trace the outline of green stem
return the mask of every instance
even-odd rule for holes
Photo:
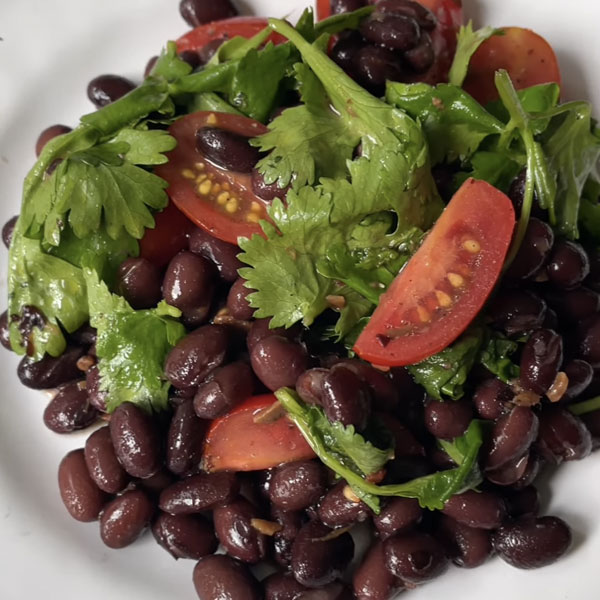
[[[227,85],[238,66],[239,61],[230,61],[193,74],[188,75],[175,82],[169,84],[168,89],[170,95],[175,96],[188,93],[198,93],[214,91]]]
[[[568,409],[571,413],[578,416],[599,410],[600,410],[600,396],[581,402],[574,404],[569,406]]]

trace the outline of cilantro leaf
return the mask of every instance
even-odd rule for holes
[[[177,143],[174,137],[170,136],[167,131],[157,130],[145,130],[130,128],[124,128],[113,138],[112,142],[117,143],[128,143],[129,149],[125,151],[123,158],[131,163],[135,165],[157,165],[166,163],[168,160],[164,153],[174,149]]]
[[[479,359],[482,365],[504,382],[509,383],[515,380],[519,376],[520,370],[519,366],[513,363],[509,357],[518,350],[518,343],[508,339],[496,332],[488,332],[487,340],[482,349],[481,354]]]

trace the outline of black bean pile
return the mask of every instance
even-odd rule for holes
[[[324,354],[302,328],[269,329],[268,320],[255,319],[246,299],[249,291],[238,276],[238,248],[197,229],[190,234],[187,245],[163,270],[143,258],[127,258],[119,268],[115,289],[137,310],[152,307],[162,299],[181,310],[188,333],[172,350],[165,363],[165,376],[171,385],[170,412],[152,418],[132,403],[124,403],[108,415],[95,358],[95,332],[89,325],[72,334],[65,354],[35,362],[23,357],[17,372],[24,386],[57,390],[42,416],[49,430],[62,434],[100,424],[81,449],[73,450],[59,463],[59,492],[70,515],[81,522],[99,521],[101,539],[109,548],[122,548],[135,542],[147,529],[173,558],[194,560],[193,581],[200,600],[389,600],[395,593],[418,586],[442,574],[451,562],[462,568],[477,568],[494,553],[514,567],[529,569],[551,564],[569,550],[571,529],[561,518],[539,515],[539,498],[534,482],[544,466],[584,458],[600,443],[600,410],[579,418],[567,410],[570,403],[600,395],[600,255],[572,242],[555,238],[544,211],[536,205],[522,246],[487,308],[490,325],[510,338],[528,337],[520,353],[520,379],[507,385],[484,370],[471,373],[471,389],[462,401],[441,403],[428,397],[403,368],[383,372],[358,359],[348,359],[334,346]],[[388,498],[377,516],[318,460],[299,461],[256,472],[205,472],[202,467],[203,444],[210,424],[251,396],[284,387],[294,387],[305,402],[321,406],[329,419],[362,430],[373,414],[386,424],[395,441],[395,456],[380,475],[383,483],[402,482],[456,465],[436,442],[462,436],[473,417],[490,423],[479,463],[485,480],[479,488],[453,496],[439,512],[425,511],[415,499]],[[342,37],[333,51],[339,61],[345,44],[364,68],[358,79],[376,86],[390,72],[377,66],[389,61],[418,70],[409,57],[424,53],[435,18],[409,0],[383,0],[357,36]],[[202,131],[197,136],[206,158],[227,168],[251,172],[257,159],[245,143],[220,130]],[[230,2],[208,3],[182,0],[181,13],[191,26],[236,14]],[[126,80],[103,75],[89,83],[89,96],[99,107],[132,89]],[[347,570],[356,553],[351,529],[359,524],[370,530],[372,542],[354,573]],[[523,201],[525,173],[518,175],[509,193],[518,211]],[[59,124],[42,132],[35,150],[39,153],[49,139],[69,129]],[[261,563],[269,564],[273,573],[259,582],[249,567]],[[9,350],[7,312],[0,317],[0,342]],[[358,8],[363,1],[333,1],[334,12]],[[22,319],[25,329],[44,316],[32,307]],[[15,218],[1,230],[5,246],[9,246]]]

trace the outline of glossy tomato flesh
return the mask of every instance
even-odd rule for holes
[[[259,221],[267,218],[266,209],[269,203],[252,193],[251,175],[229,171],[210,163],[196,148],[196,132],[203,127],[215,127],[225,129],[249,138],[264,134],[268,130],[264,125],[246,117],[222,113],[198,112],[183,117],[172,124],[168,132],[177,139],[177,147],[167,154],[168,163],[157,167],[154,172],[169,183],[167,193],[175,205],[193,222],[221,240],[236,244],[239,237],[248,237],[261,232]]]
[[[256,422],[257,416],[264,415],[264,411],[272,407],[277,401],[273,393],[250,398],[228,414],[212,422],[206,438],[203,454],[203,468],[210,472],[227,470],[238,471],[250,471],[268,469],[284,463],[300,460],[308,460],[316,456],[298,429],[284,413],[274,415],[272,419],[267,418],[262,422]]]
[[[377,308],[353,348],[360,357],[377,365],[402,366],[417,363],[443,350],[463,332],[480,311],[499,277],[512,237],[515,224],[515,213],[510,198],[486,182],[469,179],[458,190],[419,249],[402,270],[382,297]]]

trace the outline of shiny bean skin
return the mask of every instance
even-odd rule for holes
[[[506,509],[502,499],[498,496],[490,492],[483,491],[478,493],[472,489],[452,497],[447,501],[442,511],[446,515],[454,519],[460,523],[476,528],[487,529],[494,529],[500,526],[506,514]]]
[[[577,335],[577,346],[579,357],[587,361],[595,368],[600,366],[600,315],[595,315],[581,324],[578,328]]]
[[[269,488],[269,497],[272,503],[281,509],[288,511],[302,510],[317,502],[325,492],[326,486],[326,472],[320,461],[299,461],[281,465],[275,469],[271,478]]]
[[[485,380],[479,384],[475,390],[473,397],[473,403],[478,414],[482,419],[495,420],[502,416],[507,409],[507,403],[513,399],[514,395],[509,386],[497,378],[491,378]]]
[[[215,325],[207,325],[197,329],[178,342],[167,357],[165,365],[165,375],[172,385],[180,389],[192,388],[199,385],[209,373],[224,363],[228,352],[229,333],[226,327]]]
[[[382,539],[386,539],[398,533],[402,533],[419,524],[423,516],[423,511],[416,499],[399,497],[390,499],[382,508],[380,513],[374,517],[373,522]]]
[[[419,26],[415,20],[409,16],[398,14],[384,14],[378,14],[364,20],[360,26],[359,30],[365,39],[372,43],[386,48],[393,51],[406,51],[412,49],[418,44],[420,37],[420,30]]]
[[[18,219],[18,215],[15,215],[8,220],[2,227],[2,240],[7,250],[10,246],[15,226]]]
[[[529,220],[524,237],[518,252],[506,273],[506,276],[515,279],[528,279],[534,277],[542,268],[548,260],[554,241],[554,234],[552,228],[546,223],[534,217]]]
[[[492,545],[489,531],[482,529],[476,529],[460,523],[449,517],[441,515],[436,533],[436,536],[440,538],[446,548],[446,552],[456,565],[466,568],[474,568],[483,564],[492,553]]]
[[[362,562],[357,568],[353,577],[353,588],[355,596],[358,600],[390,600],[394,594],[403,590],[404,586],[401,580],[391,573],[385,566],[385,556],[383,543],[377,540],[368,550]]]
[[[422,29],[429,30],[434,30],[437,24],[437,19],[433,13],[427,8],[418,2],[411,0],[380,0],[377,4],[377,12],[385,14],[397,14],[412,17]]]
[[[317,512],[320,521],[328,527],[333,528],[344,527],[367,520],[372,511],[362,502],[356,502],[347,498],[343,491],[348,487],[345,481],[341,481],[331,488],[321,500],[318,507]]]
[[[572,537],[570,528],[563,520],[556,517],[548,516],[540,518],[524,517],[506,524],[492,534],[492,538],[495,550],[504,561],[515,567],[523,569],[530,569],[542,567],[553,563],[566,553],[572,543]]]
[[[193,70],[197,69],[201,64],[204,64],[198,52],[194,50],[185,50],[180,52],[178,56],[182,60],[191,66]]]
[[[537,452],[530,452],[526,469],[522,477],[510,486],[514,490],[521,490],[532,484],[536,479],[545,463],[544,462]]]
[[[183,312],[184,319],[189,326],[197,326],[206,320],[210,307],[214,290],[214,275],[213,266],[204,258],[188,251],[182,251],[171,260],[166,271],[162,286],[163,297],[169,304],[178,308]]]
[[[135,404],[127,402],[120,405],[112,414],[110,422],[110,429],[111,437],[117,458],[126,471],[132,476],[142,478],[150,477],[159,469],[161,457],[161,444],[160,437],[156,422],[147,414]]]
[[[487,469],[485,472],[485,476],[488,481],[500,486],[507,486],[512,485],[519,481],[526,473],[530,459],[530,454],[527,453],[522,456],[517,457],[509,461],[498,468],[493,470]]]
[[[107,504],[100,518],[100,533],[102,541],[109,547],[115,549],[123,548],[135,542],[149,526],[155,511],[155,507],[145,492],[136,489],[127,491]]]
[[[332,369],[323,379],[323,390],[322,401],[325,414],[330,421],[334,422],[338,421],[347,426],[352,425],[360,430],[365,427],[370,414],[370,393],[364,382],[353,372],[346,367]]]
[[[225,555],[211,555],[201,559],[194,568],[193,577],[194,584],[199,600],[263,600],[258,583],[248,568],[237,560]]]
[[[116,75],[107,74],[98,76],[90,81],[87,88],[87,95],[90,101],[98,108],[105,106],[117,100],[133,90],[136,87],[134,83],[124,77]]]
[[[0,344],[8,350],[12,350],[10,339],[10,332],[8,322],[8,312],[4,311],[0,316]]]
[[[180,13],[182,17],[190,27],[194,28],[207,23],[224,19],[236,16],[238,13],[235,7],[230,0],[219,0],[218,2],[203,0],[181,0],[179,6]]]
[[[57,393],[47,406],[44,412],[43,418],[46,426],[51,430],[57,433],[70,433],[76,430],[86,428],[96,421],[99,412],[90,404],[84,382],[79,381],[66,384],[60,387]]]
[[[498,419],[494,426],[491,436],[491,446],[485,460],[485,466],[487,470],[498,469],[507,463],[524,455],[538,435],[539,425],[539,419],[531,408],[516,406],[510,412]]]
[[[547,268],[548,277],[551,283],[560,288],[569,289],[581,284],[588,275],[590,270],[589,259],[584,249],[578,244],[570,241],[562,240],[555,244]]]
[[[545,298],[548,304],[559,314],[561,318],[567,319],[573,323],[577,323],[594,315],[600,310],[600,294],[586,287],[581,286],[574,289],[546,293]]]
[[[86,371],[86,387],[90,404],[96,408],[99,412],[106,412],[106,404],[107,392],[100,390],[100,373],[97,365],[94,365]]]
[[[293,386],[298,378],[308,367],[308,356],[306,350],[301,344],[293,342],[282,336],[269,336],[256,343],[250,354],[252,367],[256,375],[267,388],[273,391],[286,386]]]
[[[256,564],[265,557],[268,548],[266,536],[253,527],[252,520],[260,517],[258,510],[247,500],[241,496],[227,504],[216,506],[213,511],[214,528],[218,539],[229,555],[245,563]]]
[[[492,320],[493,324],[510,336],[522,334],[538,328],[543,324],[546,315],[547,305],[540,297],[527,290],[515,290],[499,292],[489,305],[489,314]]]
[[[70,515],[75,519],[82,522],[91,522],[97,520],[108,497],[94,482],[87,469],[83,448],[69,452],[62,460],[58,469],[58,484],[62,501]]]
[[[435,52],[431,38],[428,33],[422,31],[419,43],[413,48],[404,52],[403,57],[404,61],[410,68],[414,72],[419,74],[427,72],[433,64],[435,60]]]
[[[289,191],[290,187],[289,185],[283,188],[279,186],[278,180],[269,184],[265,182],[264,176],[255,168],[252,172],[252,190],[255,195],[264,200],[271,202],[276,198],[284,199]]]
[[[504,494],[505,502],[508,514],[512,517],[537,516],[540,507],[539,494],[537,489],[533,486],[529,485],[520,490],[507,490]]]
[[[282,328],[275,328],[271,329],[269,326],[270,319],[258,319],[254,320],[247,337],[247,346],[249,351],[252,352],[255,346],[261,341],[268,337],[275,336],[280,336],[292,341],[296,341],[299,337],[299,328],[295,326],[288,329]]]
[[[111,438],[109,426],[105,426],[97,430],[89,436],[86,442],[84,450],[85,461],[90,475],[93,480],[98,487],[105,492],[112,494],[116,494],[124,489],[129,481],[129,476],[118,461]]]
[[[167,435],[166,460],[166,465],[170,471],[178,475],[185,475],[199,470],[205,433],[209,422],[200,419],[195,415],[193,400],[187,400],[177,406],[173,415]]]
[[[584,458],[590,454],[592,449],[592,442],[590,433],[580,418],[568,411],[558,407],[545,407],[540,416],[539,436],[537,446],[543,457],[547,460],[556,464],[566,461],[579,460]]]
[[[541,395],[545,394],[553,384],[563,360],[563,344],[561,336],[551,329],[539,329],[531,334],[522,351],[520,366],[520,382],[523,388]]]
[[[527,179],[527,170],[525,167],[512,182],[507,194],[513,203],[517,216],[521,214],[522,210],[526,187]],[[531,208],[531,216],[543,220],[547,220],[548,216],[546,211],[540,207],[537,193],[534,189],[533,200]]]
[[[205,556],[213,554],[217,550],[218,543],[214,533],[212,524],[204,517],[200,515],[172,515],[162,512],[152,526],[152,532],[157,543],[176,559],[193,559],[197,560]]]
[[[591,365],[585,361],[578,359],[573,359],[562,367],[562,371],[567,375],[568,381],[568,387],[562,399],[569,401],[574,399],[581,395],[588,387],[591,383],[594,375],[594,371]]]
[[[22,384],[30,388],[39,390],[56,388],[63,384],[81,378],[81,372],[77,366],[77,362],[84,353],[83,349],[79,347],[70,347],[59,357],[52,357],[46,354],[40,361],[34,361],[28,357],[25,357],[20,361],[17,372],[19,378]]]
[[[328,370],[323,368],[314,368],[306,371],[297,379],[295,387],[297,392],[304,402],[311,404],[322,405],[323,383],[324,377],[328,374]]]
[[[118,293],[124,297],[135,310],[152,308],[159,302],[162,297],[161,288],[161,274],[159,270],[156,266],[146,259],[140,257],[138,258],[128,258],[120,265],[117,274],[117,279],[116,286]]]
[[[456,401],[440,402],[436,400],[430,400],[425,407],[425,423],[427,428],[431,434],[438,438],[449,440],[463,435],[472,420],[473,416],[472,403],[465,399]]]
[[[367,5],[367,0],[331,0],[330,4],[331,8],[331,13],[332,15],[345,13],[352,12],[361,8]]]
[[[234,282],[238,277],[238,270],[244,266],[237,257],[240,252],[239,246],[225,242],[212,236],[202,228],[197,228],[190,234],[189,243],[189,250],[194,253],[202,256],[212,262],[216,267],[221,278],[228,282]]]
[[[232,171],[242,173],[251,173],[260,158],[260,152],[249,144],[249,139],[233,132],[215,127],[202,127],[196,133],[196,148],[205,158],[219,167]]]
[[[584,423],[586,427],[590,433],[592,440],[592,449],[595,450],[600,447],[600,410],[596,410],[585,414],[580,417]]]
[[[360,34],[356,30],[343,35],[342,34],[331,50],[331,59],[347,73],[354,74],[356,57],[360,49],[366,47],[366,43]]]
[[[61,124],[57,124],[48,127],[42,131],[36,141],[35,148],[36,157],[39,157],[46,144],[51,140],[58,136],[71,132],[72,128]]]
[[[332,530],[319,522],[311,521],[304,525],[293,542],[291,566],[292,572],[297,581],[308,587],[320,587],[332,582],[340,577],[352,559],[354,552],[354,543],[349,533],[345,532],[335,537],[331,536]]]
[[[305,520],[304,513],[297,511],[285,511],[280,509],[273,504],[271,507],[271,515],[272,519],[281,525],[282,529],[274,534],[273,539],[274,558],[277,563],[286,570],[290,567],[291,559],[291,551],[293,543],[297,535]]]
[[[276,572],[266,578],[262,583],[264,594],[264,600],[297,600],[299,594],[308,589],[304,586],[295,580],[292,574],[288,572],[286,573]]]
[[[390,537],[383,543],[385,559],[385,563],[389,571],[404,582],[412,584],[418,584],[432,579],[442,574],[447,569],[447,560],[443,548],[439,542],[428,534],[419,532],[410,532]]]
[[[239,482],[235,473],[222,472],[218,473],[200,473],[179,481],[164,489],[160,495],[159,506],[162,511],[175,515],[199,513],[212,508],[216,505],[226,503],[232,500],[239,492]]]
[[[376,91],[380,91],[387,80],[396,81],[402,80],[403,74],[403,68],[397,56],[393,51],[377,46],[368,45],[358,48],[352,56],[352,70],[361,83],[370,90]]]
[[[148,478],[136,480],[136,484],[139,488],[144,490],[149,493],[150,496],[157,499],[164,490],[174,484],[176,480],[175,475],[170,472],[166,467],[161,467],[155,474]]]
[[[241,320],[248,320],[252,319],[254,312],[254,308],[250,307],[247,296],[255,291],[245,286],[245,280],[241,278],[238,278],[231,287],[227,299],[227,308],[232,317]]]

